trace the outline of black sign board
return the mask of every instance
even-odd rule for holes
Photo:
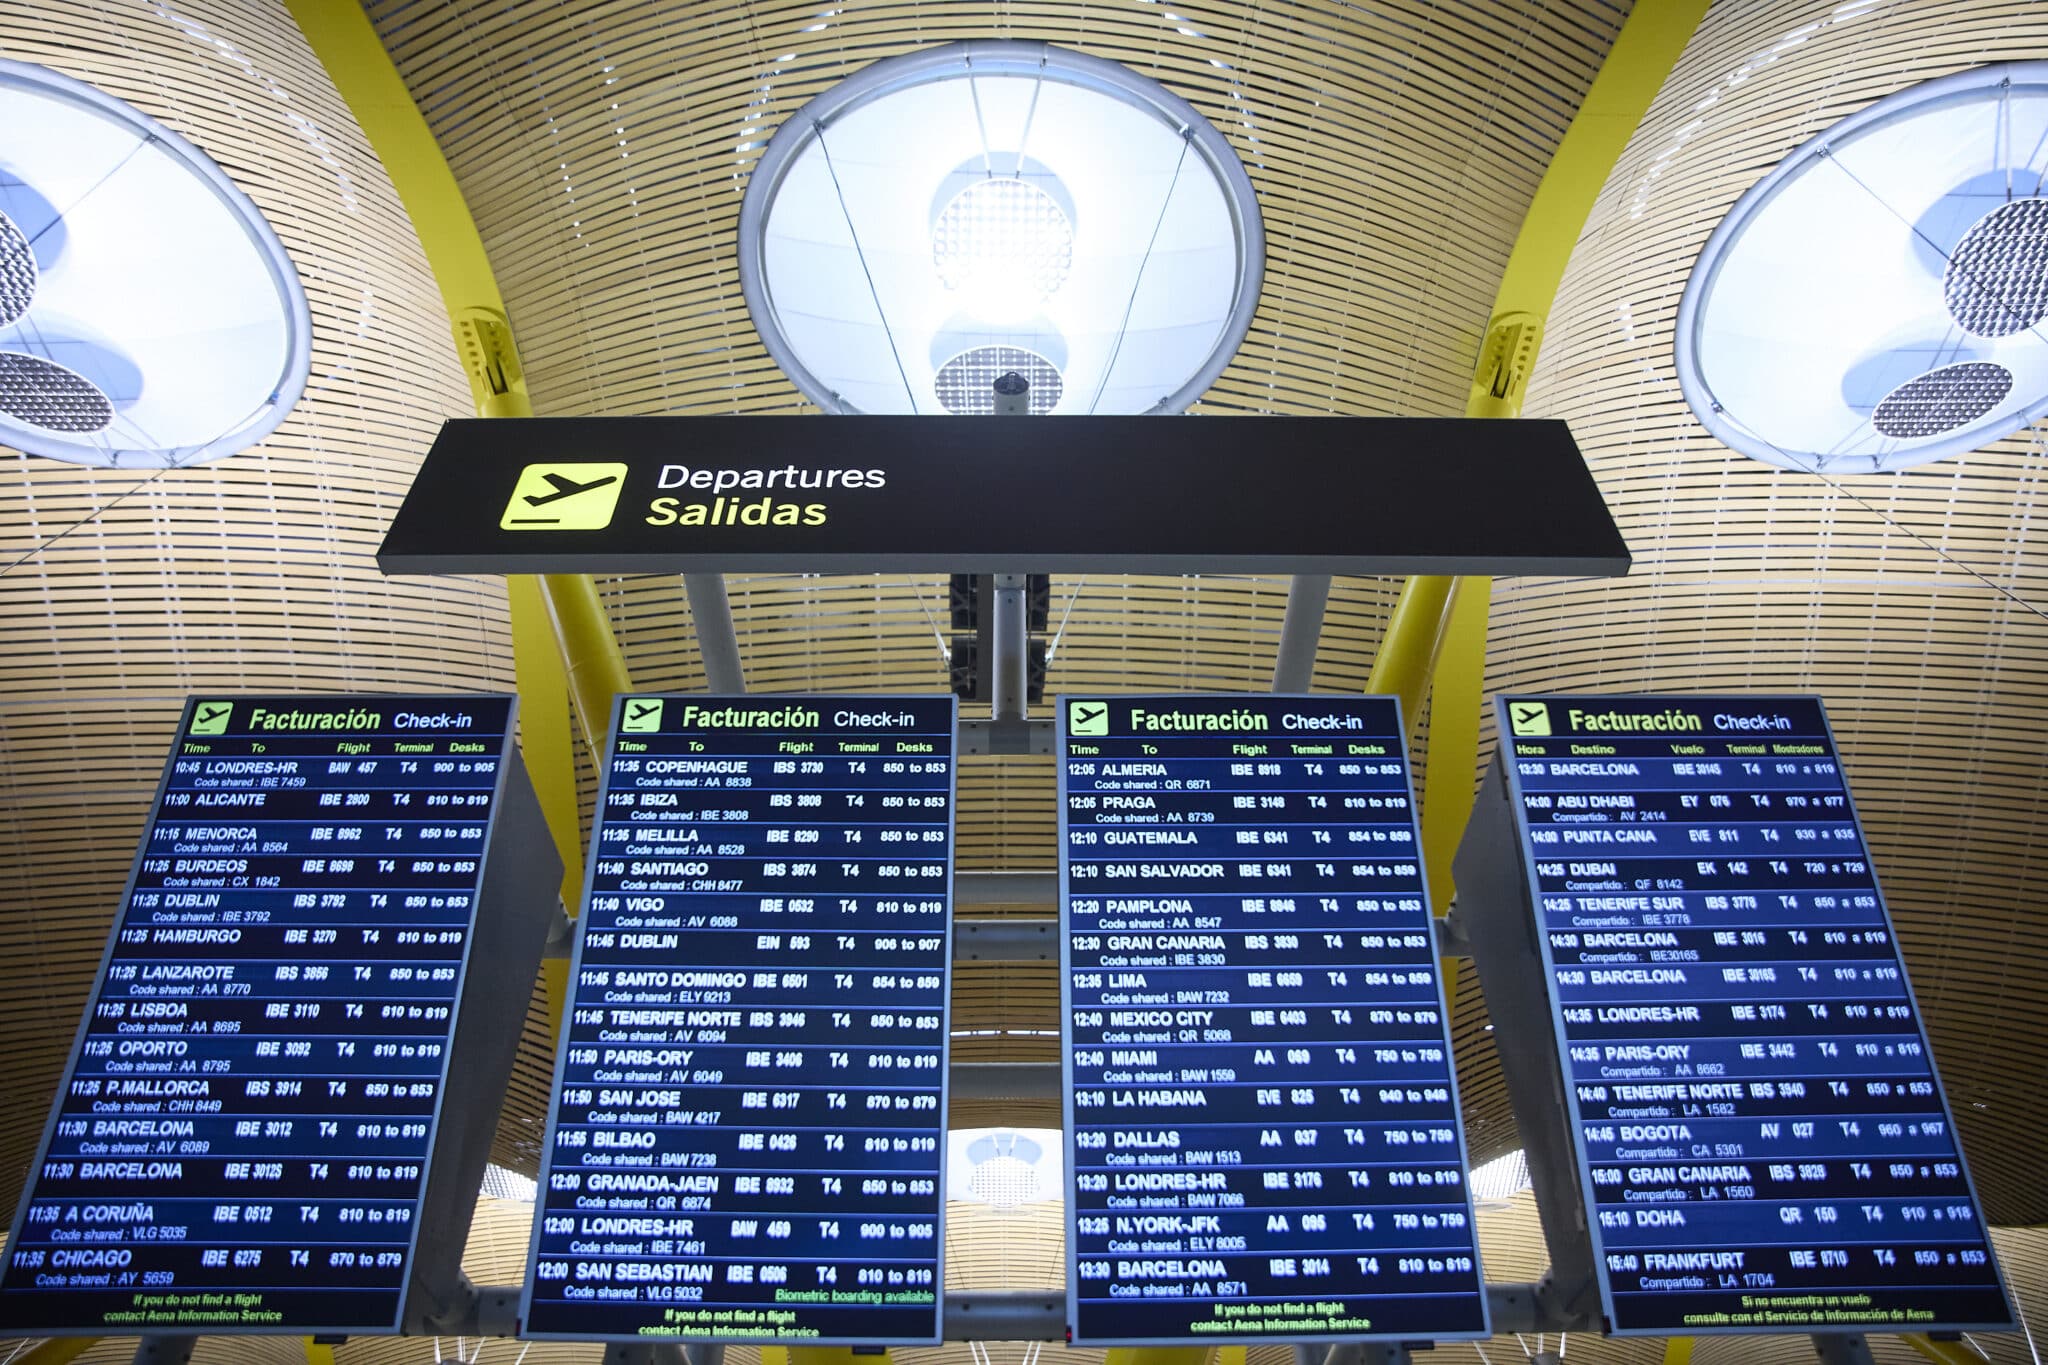
[[[1564,423],[1534,420],[1260,417],[1176,421],[1151,417],[981,418],[694,416],[450,421],[433,445],[377,556],[385,573],[687,572],[1223,572],[1624,574],[1630,556]]]
[[[602,788],[542,1176],[523,1315],[526,1336],[538,1338],[928,1344],[940,1338],[955,700],[948,696],[698,696],[620,697]]]
[[[2010,1327],[2011,1311],[1822,705],[1812,697],[1557,696],[1500,699],[1500,734],[1556,1029],[1574,1143],[1608,1321],[1618,1335]]]
[[[494,1112],[512,1057],[458,1022],[479,993],[513,1001],[513,1031],[539,959],[546,919],[500,914],[488,852],[508,835],[541,849],[553,872],[520,856],[522,880],[560,874],[510,743],[513,703],[507,696],[206,697],[189,703],[8,1248],[0,1289],[0,1330],[11,1335],[392,1332],[429,1239],[422,1208],[456,1219],[455,1258],[481,1170],[481,1152],[468,1165],[440,1139],[444,1096],[452,1083]],[[526,921],[526,953],[506,952],[504,918]],[[472,977],[524,960],[516,989]]]
[[[1062,697],[1060,705],[1061,855],[1069,1197],[1069,1322],[1076,1344],[1479,1337],[1488,1330],[1440,974],[1397,702],[1387,697],[1179,696]]]

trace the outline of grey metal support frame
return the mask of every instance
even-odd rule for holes
[[[1512,1108],[1521,1133],[1551,1266],[1539,1288],[1539,1310],[1573,1330],[1599,1329],[1602,1313],[1595,1259],[1583,1201],[1565,1091],[1535,919],[1527,905],[1518,840],[1504,773],[1497,756],[1486,777],[1453,865],[1458,894],[1451,936],[1465,941],[1479,971]]]
[[[1291,582],[1276,657],[1272,689],[1276,693],[1308,692],[1312,684],[1315,663],[1332,580],[1329,574],[1295,574]]]
[[[196,1350],[197,1336],[165,1335],[151,1335],[139,1338],[133,1359],[134,1365],[187,1365]]]
[[[1874,1357],[1866,1337],[1861,1334],[1841,1333],[1837,1334],[1814,1334],[1812,1338],[1818,1360],[1824,1365],[1873,1365]]]
[[[723,574],[707,572],[682,574],[703,661],[706,691],[715,694],[740,694],[747,689]]]
[[[1028,699],[1029,655],[1029,623],[1027,597],[1027,575],[1020,573],[996,573],[993,577],[992,629],[990,633],[991,655],[988,661],[993,721],[997,723],[1025,721]]]
[[[745,692],[748,688],[748,674],[739,662],[739,634],[733,630],[733,605],[725,593],[725,575],[721,573],[683,573],[682,590],[690,602],[690,620],[696,623],[696,653],[705,660],[705,692]]]

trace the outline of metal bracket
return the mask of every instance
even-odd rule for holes
[[[1522,1137],[1551,1267],[1538,1288],[1538,1314],[1576,1331],[1596,1327],[1602,1317],[1597,1273],[1568,1116],[1565,1087],[1532,907],[1522,877],[1522,854],[1498,756],[1486,776],[1454,862],[1459,907],[1445,928],[1474,958],[1491,1017],[1511,1105]]]
[[[136,1365],[187,1365],[194,1353],[199,1339],[195,1336],[149,1335],[139,1338],[133,1360]]]
[[[1851,1333],[1828,1334],[1815,1333],[1812,1337],[1817,1359],[1825,1365],[1874,1365],[1874,1357],[1865,1335]]]
[[[993,575],[991,650],[984,662],[989,669],[993,722],[1023,722],[1027,710],[1029,661],[1029,625],[1026,600],[1027,582],[1024,573],[997,573]]]
[[[523,388],[523,369],[506,314],[496,309],[485,307],[469,307],[458,310],[451,320],[460,360],[477,394],[502,396]]]
[[[1051,720],[1018,718],[1007,720],[960,720],[958,728],[958,751],[961,755],[1016,754],[1053,755],[1055,727]]]
[[[954,877],[954,898],[956,907],[992,905],[1033,905],[1041,908],[1049,914],[1054,910],[1057,899],[1058,877],[1055,871],[1030,872],[959,872]]]
[[[1058,961],[1060,954],[1057,919],[1047,918],[993,920],[956,920],[954,926],[953,961],[1002,961],[1007,962]]]

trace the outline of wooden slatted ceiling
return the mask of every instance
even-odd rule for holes
[[[2039,431],[1903,474],[1822,478],[1774,469],[1734,454],[1707,435],[1682,403],[1671,362],[1674,310],[1695,254],[1735,198],[1798,145],[1872,99],[1982,61],[2048,57],[2048,11],[2009,3],[1913,3],[1863,7],[1802,3],[1716,6],[1605,188],[1567,274],[1533,383],[1529,412],[1569,420],[1637,557],[1625,582],[1505,584],[1497,600],[1490,680],[1495,689],[1808,690],[1825,696],[1978,1185],[1994,1221],[2031,1224],[2048,1217],[2040,1164],[2048,1058],[2047,942],[2034,909],[2048,890],[2041,791],[2047,771],[2048,557],[2035,526],[2043,496]]]
[[[790,410],[801,406],[755,342],[732,278],[730,232],[752,147],[807,95],[879,55],[953,37],[1041,36],[1133,62],[1186,92],[1234,139],[1258,183],[1274,253],[1251,341],[1202,406],[1208,411],[1455,412],[1497,270],[1530,188],[1617,20],[1608,6],[1453,12],[1404,6],[1177,7],[1194,39],[1147,4],[781,6],[392,4],[372,8],[486,225],[544,411]],[[2026,932],[2041,734],[2037,622],[1886,523],[1902,525],[2033,602],[2031,443],[1842,494],[1799,487],[1727,455],[1690,425],[1668,376],[1668,319],[1691,254],[1729,201],[1811,130],[1896,85],[2040,42],[2040,12],[2027,4],[1892,4],[1748,72],[1701,134],[1647,175],[1703,93],[1798,24],[1792,5],[1722,4],[1604,197],[1545,345],[1538,403],[1573,420],[1649,569],[1639,584],[1504,584],[1494,678],[1500,687],[1808,686],[1828,693],[1985,1191],[2024,1210],[2038,1160],[2038,1040],[2040,935]],[[41,9],[29,33],[0,15],[0,49],[100,81],[211,146],[270,213],[306,275],[317,327],[314,392],[260,455],[147,483],[20,461],[1,486],[0,549],[9,559],[130,488],[131,498],[7,575],[6,727],[0,745],[8,839],[0,886],[40,911],[0,944],[37,970],[0,1005],[13,1037],[62,1039],[75,1019],[179,695],[231,673],[249,687],[501,685],[506,668],[498,602],[484,584],[383,585],[361,561],[436,418],[463,407],[437,305],[373,160],[280,15],[240,4],[149,12],[77,3]],[[1279,582],[1114,579],[1081,584],[1052,688],[1259,687],[1269,671],[1283,589]],[[946,629],[937,581],[734,583],[742,641],[757,687],[926,690],[939,682],[926,605]],[[962,764],[962,867],[1036,867],[1051,863],[1051,788],[1044,760],[986,759]],[[988,1056],[1037,1058],[1056,1019],[1051,971],[963,971],[954,1026],[995,1030]],[[609,601],[642,686],[692,687],[687,608],[673,579],[613,583]],[[1339,583],[1317,686],[1358,687],[1392,593],[1384,583]],[[1477,1157],[1511,1136],[1469,972],[1457,1008],[1458,1047]],[[535,1012],[499,1157],[530,1169],[549,1048]],[[491,1280],[515,1278],[528,1212],[485,1211]],[[2000,1233],[2009,1269],[2026,1295],[2048,1282],[2043,1235]],[[960,1101],[955,1121],[1050,1122],[1045,1102]],[[12,1053],[12,1089],[47,1094],[62,1046]],[[1806,1358],[1804,1342],[1703,1344],[1700,1361]],[[619,91],[637,166],[613,166],[605,91]],[[0,1177],[17,1178],[37,1125],[0,1126]],[[356,1341],[343,1360],[424,1359],[421,1343]],[[1528,1229],[1487,1243],[1496,1278],[1532,1254]],[[263,78],[285,83],[318,138],[283,122]],[[1652,1359],[1643,1347],[1573,1342],[1592,1359]],[[1940,764],[1989,740],[2004,746],[1968,772]],[[237,1343],[218,1359],[265,1360],[279,1343]],[[595,1350],[536,1347],[531,1361],[595,1359]],[[225,570],[210,599],[195,559]]]
[[[171,125],[216,157],[265,212],[298,265],[312,308],[312,377],[296,412],[261,447],[218,464],[162,473],[88,470],[0,449],[0,888],[11,912],[0,920],[0,953],[13,967],[0,1006],[0,1080],[19,1101],[0,1112],[0,1205],[14,1202],[86,995],[184,696],[189,692],[502,689],[511,682],[501,584],[488,581],[389,582],[369,557],[439,422],[469,405],[439,298],[397,199],[351,118],[280,6],[236,0],[140,6],[104,0],[58,0],[0,11],[0,57],[37,62],[90,81]]]
[[[730,243],[747,169],[778,122],[806,99],[872,60],[934,42],[998,36],[1054,41],[1126,62],[1174,85],[1231,137],[1258,185],[1269,236],[1268,284],[1250,342],[1205,405],[1220,410],[1456,412],[1496,278],[1535,180],[1618,23],[1620,6],[1596,3],[1450,10],[1426,4],[1162,7],[1151,3],[712,3],[498,4],[379,0],[368,7],[442,141],[484,232],[522,339],[537,407],[546,413],[796,409],[801,402],[763,353],[740,300]]]

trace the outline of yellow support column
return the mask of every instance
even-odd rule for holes
[[[1213,1347],[1114,1347],[1107,1350],[1106,1365],[1208,1365]]]
[[[787,1365],[853,1365],[854,1358],[851,1347],[799,1347],[785,1348],[788,1358]],[[883,1365],[888,1365],[889,1353],[885,1351],[880,1356],[868,1355],[860,1358],[865,1362],[879,1362]],[[763,1365],[771,1365],[767,1357],[767,1351],[774,1348],[763,1348]]]
[[[1633,8],[1539,184],[1502,277],[1468,397],[1467,416],[1512,418],[1519,415],[1549,310],[1575,244],[1600,190],[1704,14],[1709,0],[1646,0]],[[1391,621],[1367,691],[1402,694],[1411,726],[1434,676],[1438,690],[1451,686],[1463,698],[1482,698],[1488,580],[1465,579],[1455,594],[1448,579],[1421,575],[1408,580]],[[1430,784],[1424,830],[1437,829],[1440,849],[1431,859],[1438,911],[1448,905],[1452,889],[1448,865],[1475,796],[1463,775],[1477,766],[1478,727],[1445,704],[1433,709],[1430,765],[1438,779]]]
[[[1663,1365],[1690,1365],[1696,1339],[1688,1337],[1667,1338],[1663,1361]]]
[[[1920,1355],[1941,1365],[1983,1365],[1983,1358],[1959,1341],[1936,1340],[1923,1333],[1905,1333],[1899,1338]]]
[[[531,407],[504,305],[475,223],[441,151],[357,0],[286,0],[293,18],[355,116],[398,192],[441,290],[477,412],[486,417],[531,416]],[[508,578],[508,601],[521,719],[521,749],[566,871],[561,896],[573,915],[583,883],[571,713],[571,698],[587,744],[602,752],[612,692],[631,690],[630,679],[594,584],[587,574]],[[566,988],[566,963],[552,960],[545,967],[549,1007],[558,1027]]]
[[[13,1365],[66,1365],[98,1344],[102,1338],[90,1337],[50,1338],[13,1360]]]
[[[305,1358],[307,1365],[336,1365],[335,1351],[332,1345],[316,1342],[312,1337],[302,1338]]]

